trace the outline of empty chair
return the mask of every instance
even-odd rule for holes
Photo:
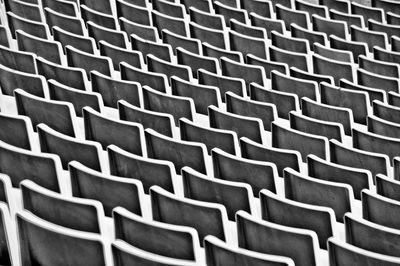
[[[302,70],[307,71],[309,70],[308,58],[307,54],[300,53],[288,51],[288,50],[281,49],[272,45],[268,47],[269,51],[269,56],[270,60],[279,62],[284,63],[291,67],[295,67]]]
[[[163,0],[159,0],[152,3],[153,5],[153,9],[158,11],[166,15],[173,17],[180,18],[184,18],[184,15],[186,11],[183,5],[181,4],[177,4],[173,2]]]
[[[333,86],[324,82],[320,84],[321,99],[321,103],[339,107],[348,108],[352,110],[354,121],[357,123],[366,124],[367,116],[369,112],[369,107],[370,101],[368,93],[366,92],[351,90]]]
[[[219,67],[219,63],[217,59],[210,57],[203,56],[187,51],[184,49],[180,47],[179,46],[176,50],[177,59],[177,63],[183,65],[190,67],[191,73],[193,78],[197,78],[197,73],[199,69],[203,69],[210,72],[215,73],[219,73],[220,71]]]
[[[8,25],[10,29],[11,35],[14,39],[15,38],[16,30],[21,30],[27,33],[38,37],[47,39],[50,35],[49,28],[50,25],[48,25],[44,23],[26,19],[17,15],[12,12],[8,12],[6,13],[7,15]]]
[[[238,246],[245,249],[263,253],[266,254],[277,255],[291,258],[298,266],[317,265],[318,255],[315,253],[319,251],[317,235],[314,231],[290,227],[277,224],[272,222],[254,219],[254,217],[247,213],[240,211],[237,215],[238,241]]]
[[[351,52],[352,52],[354,58],[354,62],[358,63],[358,56],[361,55],[367,55],[368,48],[367,44],[363,42],[349,41],[348,41],[344,38],[339,37],[332,35],[329,36],[330,41],[330,45],[331,47],[336,49],[347,50]]]
[[[295,201],[281,198],[267,190],[262,190],[260,193],[262,219],[274,223],[286,226],[311,230],[317,233],[320,247],[323,249],[327,249],[326,240],[334,234],[333,226],[335,222],[335,214],[331,208],[318,206],[302,203]]]
[[[385,90],[387,92],[393,91],[395,92],[399,92],[400,84],[399,80],[395,78],[388,77],[383,75],[375,74],[360,68],[358,68],[357,71],[357,78],[358,84],[371,87]]]
[[[395,92],[389,92],[388,95],[388,104],[393,106],[400,107],[400,102],[399,104],[400,98],[400,94]]]
[[[57,26],[62,29],[69,32],[80,35],[85,35],[86,31],[83,20],[74,16],[65,15],[65,14],[57,12],[45,6],[44,11],[44,12],[46,20],[47,23],[50,28]],[[41,38],[46,38],[46,36],[45,36]]]
[[[239,138],[246,137],[250,139],[259,143],[263,143],[263,134],[264,128],[261,119],[257,118],[234,114],[227,112],[221,110],[214,106],[209,106],[209,117],[210,127],[221,129],[230,130],[235,131]]]
[[[400,25],[400,17],[398,13],[391,12],[387,12],[386,15],[387,23],[390,24],[396,25]]]
[[[169,114],[158,112],[149,111],[139,107],[131,104],[123,100],[118,102],[118,107],[119,115],[121,120],[129,121],[138,123],[143,125],[144,128],[151,128],[160,133],[169,137],[173,137],[174,118]]]
[[[127,48],[127,44],[128,40],[127,34],[123,31],[115,30],[106,28],[91,21],[87,21],[88,32],[89,36],[94,38],[97,42],[102,41],[103,41],[121,48]]]
[[[365,188],[368,189],[372,186],[373,182],[371,173],[367,170],[358,168],[350,167],[326,161],[314,155],[308,155],[307,160],[308,175],[311,177],[331,182],[348,184],[351,186],[354,193],[354,198],[360,200],[361,198],[361,190]]]
[[[400,188],[400,182],[396,179],[390,178],[384,175],[380,174],[376,175],[376,190],[377,194],[394,200],[399,201],[400,198],[398,193]]]
[[[86,90],[87,83],[88,83],[86,74],[84,70],[80,68],[74,67],[69,67],[55,64],[40,57],[36,59],[37,69],[37,74],[44,76],[48,80],[54,80],[64,85],[77,89],[84,91]]]
[[[89,107],[85,107],[83,110],[83,114],[85,133],[85,139],[99,142],[104,150],[105,150],[108,145],[113,144],[118,146],[132,153],[140,155],[146,154],[144,145],[143,126],[137,123],[129,122],[120,120],[116,120],[106,117],[105,115],[98,112]]]
[[[202,26],[206,28],[217,30],[224,30],[225,24],[225,19],[222,15],[218,14],[211,14],[210,12],[206,12],[198,9],[195,7],[189,7],[189,10],[190,20],[198,25]]]
[[[272,135],[272,147],[284,149],[291,149],[299,151],[302,156],[303,162],[305,162],[307,155],[312,154],[324,159],[328,157],[329,148],[328,145],[328,138],[320,136],[306,133],[300,131],[282,127],[273,122],[271,131]]]
[[[274,71],[280,72],[286,75],[289,71],[289,66],[285,63],[278,62],[264,59],[258,57],[251,54],[246,55],[246,63],[250,65],[260,66],[260,67],[264,68],[266,77],[267,79],[271,79],[271,72]]]
[[[102,167],[101,164],[101,148],[100,144],[96,142],[79,140],[78,139],[67,136],[56,131],[44,124],[39,124],[37,128],[39,139],[41,152],[46,153],[50,153],[57,154],[60,158],[64,169],[67,170],[69,162],[75,160],[97,171],[101,171]]]
[[[235,7],[229,6],[219,1],[214,1],[213,4],[214,9],[216,14],[218,14],[222,15],[225,19],[225,26],[229,26],[231,18],[232,19],[236,19],[234,20],[244,23],[248,22],[247,21],[247,16],[248,18],[247,10],[240,9]]]
[[[296,10],[299,10],[307,12],[310,14],[316,14],[322,17],[327,17],[328,15],[328,7],[317,3],[310,3],[306,1],[302,0],[295,0],[295,6]]]
[[[394,36],[398,36],[399,38],[399,33],[400,25],[393,25],[379,22],[372,19],[369,19],[368,22],[368,29],[375,31],[386,33],[388,37]]]
[[[251,54],[261,58],[266,59],[267,57],[267,48],[266,50],[267,45],[266,40],[263,38],[259,38],[253,37],[230,30],[229,33],[229,38],[230,48],[231,50],[240,52],[244,55]]]
[[[250,99],[253,100],[266,103],[274,104],[276,108],[278,117],[286,119],[290,118],[289,117],[289,112],[293,110],[300,110],[298,96],[293,93],[282,92],[270,89],[266,89],[259,85],[254,83],[250,84],[250,85]]]
[[[297,94],[299,98],[305,97],[309,98],[313,100],[317,100],[319,96],[318,85],[315,81],[311,81],[298,78],[292,77],[286,74],[281,73],[277,71],[273,70],[271,73],[271,89],[280,91],[284,92]]]
[[[310,46],[310,50],[313,50],[313,45],[314,43],[318,43],[324,46],[326,45],[328,41],[327,34],[322,32],[310,30],[301,27],[295,24],[290,24],[290,29],[292,37],[297,38],[302,38],[306,40],[308,40],[308,42]]]
[[[155,42],[159,39],[158,30],[154,27],[149,25],[145,25],[131,21],[127,19],[124,17],[119,17],[119,22],[121,30],[127,33],[128,37],[132,34],[138,36],[143,39]]]
[[[18,116],[4,113],[0,113],[0,124],[2,125],[0,128],[0,140],[14,146],[28,150],[30,150],[34,147],[32,145],[33,143],[33,131],[32,124],[29,118],[22,116]]]
[[[364,17],[362,15],[350,14],[347,12],[342,12],[335,9],[330,9],[329,14],[330,18],[334,20],[338,20],[345,21],[347,24],[349,32],[352,25],[354,25],[358,27],[364,27],[365,23],[364,21]]]
[[[0,160],[0,172],[9,176],[13,187],[18,187],[20,182],[26,179],[29,179],[46,188],[57,192],[61,192],[61,176],[60,176],[62,169],[61,163],[59,157],[51,154],[47,154],[28,151],[5,143],[5,142],[0,141],[0,151],[1,155]],[[14,166],[18,164],[18,168]]]
[[[342,38],[346,38],[347,32],[347,23],[343,21],[324,18],[317,15],[312,15],[312,21],[313,29],[314,31],[318,31],[326,33],[328,36],[331,35],[335,35],[338,37]]]
[[[382,254],[392,256],[397,256],[398,252],[398,247],[397,245],[400,231],[399,230],[380,225],[357,217],[353,214],[348,213],[345,216],[346,242],[353,245],[363,249]],[[371,241],[372,238],[375,241]]]
[[[171,258],[148,252],[130,245],[125,242],[121,240],[117,240],[112,243],[112,249],[114,261],[114,266],[120,266],[135,265],[152,266],[156,265],[159,266],[194,266],[198,264],[191,261]]]
[[[253,13],[250,13],[250,20],[252,25],[258,27],[265,29],[267,33],[268,38],[271,38],[271,32],[274,31],[281,33],[283,33],[285,28],[285,24],[284,21],[276,19],[264,17],[255,13],[251,12]]]
[[[236,212],[240,210],[243,210],[247,212],[252,213],[254,210],[251,203],[253,192],[249,184],[229,181],[218,179],[212,179],[188,167],[184,167],[182,170],[182,175],[184,196],[187,198],[207,202],[212,202],[222,204],[226,209],[228,215],[228,219],[234,221]]]
[[[204,239],[205,253],[207,265],[212,266],[220,265],[223,266],[232,265],[238,263],[241,265],[245,265],[264,266],[272,264],[275,265],[289,265],[293,266],[294,262],[289,258],[281,256],[272,255],[251,251],[241,248],[235,248],[228,245],[221,240],[213,236],[208,236]]]
[[[362,195],[363,219],[367,220],[371,222],[399,230],[398,219],[397,215],[400,204],[398,201],[371,192],[367,190],[362,190]]]
[[[179,78],[175,76],[171,76],[171,90],[173,95],[193,98],[195,107],[197,113],[207,115],[208,113],[207,107],[211,105],[220,106],[221,102],[221,95],[219,88],[214,86],[210,86],[201,84],[197,84]]]
[[[399,124],[388,121],[375,116],[376,115],[371,115],[367,117],[367,121],[368,131],[372,133],[379,134],[379,135],[394,138],[399,138],[400,136],[400,126]]]
[[[230,22],[230,29],[235,32],[238,33],[249,36],[250,37],[261,38],[265,38],[267,37],[266,30],[263,28],[254,26],[250,26],[242,22],[240,22],[234,19],[233,18]],[[254,3],[256,1],[250,1]]]
[[[51,191],[40,186],[30,180],[23,180],[20,185],[22,195],[23,209],[28,211],[40,218],[57,225],[76,230],[103,234],[107,233],[103,224],[104,222],[104,214],[102,206],[99,201],[70,197]]]
[[[84,91],[66,86],[54,80],[48,80],[49,91],[50,99],[52,100],[70,102],[74,107],[75,112],[77,116],[82,117],[82,107],[88,106],[99,112],[103,107],[101,99],[101,95],[97,94],[98,93]]]
[[[375,59],[388,62],[395,63],[400,63],[400,52],[389,51],[388,49],[382,48],[377,46],[373,48],[373,52],[374,58]]]
[[[290,67],[290,75],[293,77],[299,78],[307,80],[316,81],[318,84],[324,81],[331,84],[334,84],[334,80],[332,76],[310,73],[306,71],[299,69],[295,67]]]
[[[386,154],[391,160],[395,157],[399,155],[400,140],[399,139],[382,136],[374,133],[361,131],[354,128],[352,132],[353,140],[353,147],[367,151],[383,154]]]
[[[275,10],[277,19],[281,19],[285,22],[286,28],[288,31],[290,28],[290,24],[294,23],[301,27],[308,29],[310,26],[310,20],[309,15],[310,14],[305,11],[291,9],[291,7],[286,7],[280,4],[275,5]]]
[[[337,266],[341,265],[346,266],[352,265],[357,266],[365,265],[378,266],[378,265],[391,266],[397,265],[399,263],[398,258],[385,255],[378,253],[372,252],[341,241],[334,238],[328,239],[329,260],[332,266]]]
[[[368,26],[368,19],[372,19],[379,22],[383,22],[384,15],[384,11],[380,8],[377,8],[365,5],[361,3],[353,2],[351,2],[351,13],[363,16],[365,25],[363,26]]]
[[[342,142],[345,134],[344,133],[343,127],[341,124],[333,122],[329,122],[316,119],[308,117],[296,112],[291,111],[289,114],[289,118],[290,126],[292,129],[300,131],[306,133],[317,135],[325,137],[329,139],[335,139]]]
[[[251,186],[255,197],[258,197],[259,192],[263,189],[267,189],[276,194],[276,179],[278,176],[277,168],[273,163],[236,157],[217,148],[214,148],[211,153],[213,162],[214,174],[215,177],[223,180],[246,183]]]
[[[336,49],[324,46],[318,43],[314,43],[313,47],[315,54],[321,55],[322,57],[329,58],[334,60],[348,63],[352,63],[354,62],[353,55],[350,51],[338,49]]]
[[[332,76],[334,80],[336,85],[338,85],[341,78],[344,78],[350,81],[354,81],[353,74],[353,70],[354,66],[353,64],[335,60],[321,56],[317,54],[312,55],[313,63],[313,70],[316,74]]]
[[[11,69],[0,64],[0,85],[1,91],[3,95],[12,95],[14,90],[21,87],[24,91],[28,92],[33,95],[40,97],[44,97],[47,92],[46,82],[44,77],[34,74],[27,73]]]
[[[18,51],[19,50],[9,48],[5,46],[0,45],[0,64],[8,68],[14,69],[18,71],[34,74],[36,73],[36,64],[35,62],[36,56],[35,54],[30,52]]]
[[[68,65],[72,67],[77,67],[81,68],[86,71],[88,78],[90,78],[90,72],[95,70],[107,76],[111,76],[113,67],[111,59],[107,57],[101,56],[96,56],[79,50],[71,46],[66,46],[66,53]]]
[[[380,173],[386,175],[388,174],[388,170],[390,166],[390,160],[388,156],[383,154],[375,153],[362,150],[354,148],[348,147],[342,144],[335,140],[330,140],[329,146],[330,156],[330,161],[334,163],[346,166],[368,170],[370,171],[373,177]]]
[[[14,13],[14,14],[29,20],[40,22],[42,22],[42,19],[39,5],[29,3],[22,1],[12,1],[7,4],[7,10],[8,10]]]
[[[227,213],[225,207],[219,204],[206,202],[183,198],[180,198],[156,186],[150,189],[151,202],[153,218],[156,221],[178,225],[189,226],[194,228],[197,230],[202,246],[202,239],[207,235],[213,235],[224,241],[229,241],[229,237],[227,225],[228,221]]]
[[[31,120],[34,128],[40,123],[44,123],[51,127],[55,130],[59,132],[70,136],[75,138],[76,132],[75,123],[75,119],[74,109],[71,103],[47,100],[33,95],[24,91],[20,89],[16,89],[14,93],[17,105],[18,114],[28,116]]]
[[[113,212],[116,239],[124,241],[133,246],[148,252],[167,257],[191,261],[201,260],[199,253],[200,247],[199,238],[197,232],[192,228],[185,226],[179,226],[146,219],[130,212],[125,209],[120,207],[116,207]],[[166,241],[160,241],[160,239],[164,239]]]
[[[101,95],[105,106],[116,108],[118,100],[124,100],[130,104],[137,106],[140,106],[141,91],[141,87],[139,83],[132,81],[121,80],[113,79],[96,71],[91,71],[91,77],[92,91],[97,92]]]
[[[398,64],[386,62],[369,58],[363,55],[359,56],[359,67],[367,71],[381,75],[382,75],[390,77],[399,78],[400,76],[400,68]]]
[[[110,217],[112,215],[112,211],[115,207],[120,206],[125,208],[131,212],[140,215],[144,215],[143,202],[144,194],[143,187],[140,181],[128,178],[117,177],[101,173],[87,167],[78,162],[74,161],[69,164],[69,170],[71,181],[72,195],[75,197],[93,199],[101,202],[103,206],[105,215]]]
[[[98,11],[94,8],[89,7],[83,3],[85,1],[82,1],[80,6],[81,16],[82,18],[86,23],[91,22],[103,27],[111,29],[116,29],[116,21],[114,17],[112,16],[111,12],[108,14],[101,12]]]
[[[352,110],[347,108],[331,106],[331,105],[319,103],[306,98],[303,98],[301,102],[302,110],[302,114],[309,117],[330,122],[334,122],[342,124],[346,135],[351,135],[351,131],[353,122],[353,117]]]
[[[146,6],[141,6],[134,4],[129,1],[120,0],[116,0],[116,5],[117,17],[120,18],[122,17],[132,22],[144,25],[151,26],[152,22],[152,19],[150,14],[150,10],[145,7]]]
[[[182,117],[179,122],[180,133],[181,139],[185,141],[198,142],[205,144],[207,148],[208,153],[210,154],[213,148],[219,148],[231,154],[236,154],[238,147],[238,141],[236,133],[232,131],[220,129],[209,128],[200,126],[195,123],[188,120]]]
[[[190,35],[189,34],[189,30],[187,21],[185,20],[186,19],[173,17],[157,11],[154,8],[151,12],[153,26],[155,26],[158,30],[160,35],[163,29],[166,29],[179,35],[186,36]]]
[[[249,65],[233,61],[227,58],[222,58],[220,59],[222,74],[226,76],[241,78],[245,81],[247,89],[249,86],[249,84],[253,82],[262,86],[266,84],[266,76],[265,71],[262,67],[258,66]]]
[[[372,106],[373,112],[374,115],[382,119],[392,122],[396,123],[400,123],[400,119],[398,117],[399,111],[400,113],[400,108],[398,107],[389,105],[379,101],[374,101]]]
[[[388,43],[388,38],[386,34],[382,32],[369,30],[352,25],[350,28],[351,38],[352,41],[363,43],[367,43],[369,51],[372,52],[374,46],[378,46],[384,49],[387,47]]]
[[[112,9],[111,4],[109,0],[103,0],[99,1],[95,0],[83,0],[79,2],[81,3],[79,4],[87,6],[99,12],[101,12],[106,14],[110,14],[112,13]]]
[[[286,50],[294,52],[303,53],[309,53],[309,48],[310,46],[307,40],[304,40],[304,38],[299,38],[289,37],[275,31],[271,31],[271,44],[276,47]]]
[[[203,26],[194,22],[189,22],[190,37],[198,39],[202,42],[206,42],[214,46],[219,48],[226,49],[227,45],[225,39],[225,31],[211,28]]]
[[[204,56],[214,57],[215,58],[219,60],[221,57],[225,57],[238,62],[243,62],[243,54],[237,51],[231,51],[216,47],[206,42],[202,42],[202,51]]]
[[[166,92],[166,88],[168,87],[168,80],[165,74],[156,73],[140,69],[132,66],[124,62],[121,62],[120,65],[121,79],[123,80],[132,81],[138,83],[143,86],[146,85],[150,87],[155,90],[162,92]]]
[[[277,113],[275,105],[246,99],[235,94],[231,92],[226,92],[226,110],[231,113],[243,116],[246,116],[258,118],[262,120],[264,129],[270,132],[271,128],[271,124],[277,117]]]
[[[349,13],[350,9],[350,3],[346,1],[338,0],[328,1],[330,0],[319,0],[319,4],[322,5],[324,5],[331,9],[337,10],[344,13]]]
[[[175,172],[173,164],[171,162],[160,160],[145,158],[128,152],[114,145],[107,146],[107,151],[109,159],[110,172],[112,175],[124,177],[133,179],[140,180],[143,185],[145,193],[149,193],[150,186],[157,185],[174,194],[174,176]]]
[[[221,97],[222,101],[225,102],[225,92],[230,91],[237,95],[242,96],[246,95],[246,85],[244,79],[238,78],[230,77],[209,72],[205,70],[200,69],[198,72],[198,80],[199,84],[218,87]]]
[[[147,62],[148,70],[150,71],[165,74],[169,80],[171,76],[176,76],[181,78],[185,80],[191,81],[193,77],[192,76],[192,72],[191,68],[185,65],[181,65],[164,60],[156,57],[151,54],[150,54],[148,55],[147,56]]]
[[[171,61],[172,57],[173,54],[171,45],[162,43],[155,42],[143,39],[136,35],[132,34],[130,36],[131,46],[132,44],[132,49],[141,52],[143,55],[144,59],[146,59],[147,55],[151,54],[156,57],[163,60],[167,61]]]
[[[71,229],[53,224],[35,216],[27,211],[18,213],[16,217],[21,253],[21,264],[31,264],[33,260],[34,262],[43,265],[47,264],[64,266],[71,265],[109,265],[112,259],[104,240],[100,235]]]
[[[258,143],[252,141],[246,138],[241,138],[240,140],[241,154],[243,158],[260,161],[269,162],[275,164],[278,170],[279,176],[283,176],[283,168],[289,167],[297,171],[300,171],[301,159],[301,154],[297,151],[277,148],[264,146]]]
[[[96,48],[96,44],[94,39],[90,37],[87,37],[72,33],[61,28],[57,26],[55,26],[52,28],[54,40],[60,42],[64,49],[68,45],[85,52],[93,54]],[[49,0],[53,2],[57,2],[59,1]]]
[[[340,87],[343,88],[355,91],[367,92],[367,93],[369,97],[370,105],[372,105],[372,102],[375,100],[386,102],[387,97],[387,93],[382,89],[379,89],[361,85],[349,81],[345,79],[341,79],[339,83]]]
[[[170,114],[174,117],[175,125],[178,125],[179,119],[183,117],[188,119],[192,121],[195,113],[195,109],[193,99],[186,97],[175,96],[160,92],[150,88],[144,85],[143,90],[143,107],[148,110],[157,112],[161,112]]]
[[[351,212],[352,208],[352,204],[354,200],[352,187],[350,185],[327,181],[303,175],[287,167],[284,172],[285,198],[302,203],[332,208],[335,214],[336,220],[339,222],[343,222],[343,215],[347,212]]]
[[[43,0],[42,2],[42,6],[43,8],[47,7],[57,12],[62,13],[66,15],[73,16],[77,16],[78,14],[78,12],[77,3],[72,1],[67,1],[59,0],[55,1],[51,0]]]
[[[170,44],[175,54],[177,53],[176,50],[179,46],[180,47],[186,51],[199,55],[201,50],[201,43],[198,39],[190,38],[176,34],[168,30],[162,30],[162,38],[164,42]]]
[[[204,144],[177,140],[163,135],[151,129],[146,129],[145,133],[148,156],[150,158],[165,160],[170,161],[174,163],[176,172],[178,175],[180,172],[182,167],[188,166],[201,173],[207,174],[207,170],[205,160],[206,152],[206,148]]]

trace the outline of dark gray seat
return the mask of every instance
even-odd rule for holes
[[[0,140],[17,147],[22,148],[27,150],[31,150],[32,146],[33,129],[30,119],[24,116],[10,115],[11,114],[0,113],[0,124],[2,125],[0,128]]]

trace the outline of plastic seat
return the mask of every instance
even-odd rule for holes
[[[346,39],[342,38],[332,35],[330,35],[329,38],[331,47],[335,49],[347,50],[351,52],[352,52],[355,64],[356,63],[358,63],[358,56],[363,55],[367,55],[368,49],[368,47],[364,42],[348,41]]]
[[[87,0],[85,0],[81,2],[80,9],[80,14],[82,18],[86,23],[87,26],[87,22],[91,22],[103,27],[111,29],[116,29],[116,21],[112,14],[105,14],[107,13],[97,11],[95,7],[91,8],[84,4],[82,3]]]
[[[309,3],[308,1],[300,0],[295,0],[295,6],[296,10],[304,11],[308,13],[309,14],[316,14],[322,17],[328,17],[329,14],[328,11],[329,8],[327,6],[321,5],[318,3]]]
[[[306,71],[308,72],[311,68],[309,64],[309,58],[307,54],[288,51],[272,45],[268,47],[269,55],[270,60],[287,64],[290,67],[295,67],[301,70]]]
[[[189,36],[189,29],[188,24],[186,19],[173,17],[157,11],[153,9],[151,12],[152,19],[153,25],[154,26],[158,29],[160,35],[163,29],[166,29],[177,34],[184,36]]]
[[[278,62],[264,59],[258,57],[251,54],[247,54],[246,59],[246,63],[250,65],[259,66],[263,68],[264,68],[266,77],[267,79],[271,79],[271,72],[274,71],[280,72],[284,74],[288,74],[289,72],[289,66],[285,63]]]
[[[109,57],[112,61],[113,66],[115,71],[119,71],[120,63],[124,62],[130,65],[138,68],[142,68],[144,65],[144,59],[142,53],[138,51],[134,51],[130,49],[121,48],[117,46],[110,44],[107,42],[103,40],[99,42],[99,47],[100,53],[102,56]]]
[[[90,37],[87,37],[72,33],[61,28],[57,26],[55,26],[52,28],[54,40],[60,42],[63,47],[64,51],[66,46],[69,45],[84,52],[94,54],[96,49],[96,44],[94,39]],[[51,1],[55,2],[59,0],[51,0]]]
[[[285,22],[286,30],[290,30],[290,24],[294,23],[301,27],[308,29],[309,28],[311,23],[310,20],[309,13],[308,13],[304,11],[291,9],[291,7],[286,7],[280,4],[276,4],[275,6],[275,10],[277,19],[283,20]]]
[[[20,116],[3,113],[0,113],[0,123],[3,127],[0,127],[0,140],[1,140],[11,145],[28,150],[32,150],[34,141],[33,138],[33,128],[30,119],[24,116]]]
[[[177,53],[177,48],[183,49],[186,51],[199,55],[201,54],[201,43],[198,39],[190,38],[176,34],[168,30],[162,30],[162,38],[164,42],[170,44],[175,54]]]
[[[361,68],[357,68],[357,78],[358,84],[371,87],[385,90],[387,93],[391,91],[396,92],[398,93],[400,88],[400,83],[398,79],[397,78],[393,78],[382,75],[376,74],[365,70]]]
[[[169,80],[172,76],[176,76],[185,80],[190,81],[193,79],[192,72],[193,74],[192,70],[189,66],[172,63],[168,61],[164,60],[152,55],[153,54],[148,54],[147,57],[147,62],[148,70],[154,72],[165,74]]]
[[[292,37],[297,38],[301,38],[307,40],[308,40],[310,46],[310,50],[313,50],[313,45],[314,43],[318,43],[324,46],[326,46],[328,42],[327,34],[323,32],[315,31],[306,29],[299,26],[295,24],[290,24],[290,29]]]
[[[259,38],[253,37],[243,34],[237,32],[232,30],[229,30],[229,38],[230,48],[231,50],[240,52],[244,55],[251,54],[261,58],[266,59],[267,57],[267,43],[265,39],[263,38]]]
[[[313,65],[313,69],[314,73],[321,75],[332,76],[334,80],[336,85],[339,85],[339,81],[342,77],[350,81],[354,81],[353,73],[354,66],[353,64],[335,60],[321,56],[317,54],[312,55]]]
[[[114,144],[127,151],[141,156],[146,154],[145,144],[144,143],[143,126],[137,123],[111,119],[89,107],[83,107],[83,116],[85,132],[85,139],[100,142],[104,151],[108,145]]]
[[[347,23],[343,21],[324,18],[317,15],[312,15],[312,21],[313,29],[314,31],[318,31],[326,33],[328,36],[331,35],[335,35],[338,37],[342,38],[346,38],[347,34]]]
[[[367,189],[371,189],[373,182],[373,180],[371,172],[367,170],[358,168],[345,166],[324,160],[314,155],[308,155],[307,160],[308,175],[311,177],[332,182],[338,183],[349,184],[352,188],[354,195],[354,199],[361,200],[361,192],[364,188]]]
[[[150,54],[160,59],[171,62],[173,54],[172,48],[171,45],[162,43],[154,42],[140,38],[140,37],[133,34],[131,36],[130,34],[130,39],[132,47],[132,49],[138,51],[142,53],[145,60],[146,60],[148,54],[149,55]]]
[[[101,202],[103,206],[105,215],[111,217],[113,209],[118,206],[124,207],[131,212],[140,215],[146,215],[146,210],[144,208],[144,194],[143,187],[140,181],[128,178],[117,177],[101,173],[87,167],[75,161],[74,161],[69,164],[69,169],[71,181],[72,195],[76,197],[96,200]]]
[[[225,19],[222,15],[218,14],[213,14],[207,11],[207,12],[198,9],[194,7],[190,7],[189,10],[190,20],[198,25],[208,28],[216,30],[224,30],[225,24]]]
[[[177,62],[178,64],[185,65],[191,68],[191,75],[193,78],[197,78],[197,73],[199,69],[202,69],[216,74],[221,72],[220,70],[219,63],[217,59],[196,54],[188,51],[183,48],[179,47],[176,50]]]
[[[319,96],[318,85],[315,81],[311,81],[298,78],[292,77],[286,74],[281,73],[275,70],[271,71],[271,88],[274,90],[290,93],[294,93],[300,98],[305,97],[309,98],[313,100],[317,100]]]
[[[26,19],[17,15],[12,12],[7,12],[7,17],[8,23],[10,30],[11,35],[15,40],[15,35],[17,30],[21,30],[27,33],[38,37],[41,38],[47,39],[50,35],[49,28],[50,25],[41,22],[37,22],[32,20]]]
[[[198,39],[202,42],[206,42],[216,47],[223,49],[227,49],[226,37],[226,32],[223,30],[218,30],[203,26],[194,22],[190,22],[189,25],[190,37]]]
[[[130,153],[114,145],[107,146],[107,151],[109,159],[110,173],[113,175],[139,180],[143,183],[144,193],[148,194],[151,186],[157,185],[172,193],[176,192],[176,182],[174,165],[170,162],[161,160],[151,159]]]
[[[28,212],[20,212],[16,216],[21,253],[21,263],[23,264],[35,261],[40,264],[48,264],[64,266],[73,264],[77,266],[81,265],[94,266],[111,265],[111,254],[106,245],[104,238],[97,234],[90,233],[71,229],[53,224],[37,217]]]
[[[120,27],[122,31],[126,32],[129,37],[132,34],[138,36],[143,39],[155,42],[159,39],[158,32],[156,28],[152,26],[148,25],[145,25],[135,22],[129,20],[124,17],[120,17],[119,20]]]
[[[97,41],[98,44],[100,41],[108,42],[107,43],[124,49],[127,48],[128,40],[127,34],[123,31],[116,30],[107,28],[90,21],[87,22],[88,34],[89,36],[95,38],[93,39]]]
[[[31,119],[34,130],[39,123],[44,123],[53,128],[54,130],[72,137],[75,137],[78,129],[75,124],[76,122],[76,118],[74,112],[74,108],[71,103],[48,100],[35,96],[20,89],[14,90],[14,96],[16,100],[18,114],[27,116]]]
[[[117,0],[116,3],[117,16],[118,18],[122,17],[132,22],[148,26],[152,26],[152,19],[150,14],[150,10],[149,10],[145,7],[133,4],[128,1],[121,0]]]
[[[24,72],[32,74],[36,74],[36,64],[35,62],[36,56],[35,54],[30,52],[18,51],[14,49],[11,49],[5,46],[0,45],[0,64],[8,68],[14,69],[18,71]]]
[[[220,1],[214,1],[213,4],[214,9],[216,14],[219,14],[223,16],[225,20],[225,25],[228,26],[230,25],[230,20],[233,19],[246,24],[248,15],[246,10],[240,9],[236,7],[229,6],[224,3]]]
[[[100,171],[105,167],[101,165],[102,158],[101,147],[99,143],[91,141],[78,140],[78,139],[67,136],[56,131],[44,124],[39,124],[37,127],[38,135],[40,144],[41,152],[46,153],[50,153],[55,154],[59,156],[62,163],[63,168],[67,171],[69,162],[75,160],[95,170]]]
[[[85,35],[86,31],[83,20],[79,18],[72,16],[65,15],[61,13],[55,11],[45,6],[44,11],[44,12],[47,24],[50,28],[57,26],[62,29],[71,33],[79,35]],[[45,36],[41,38],[46,38],[46,36]]]
[[[383,22],[384,15],[384,11],[380,8],[377,8],[365,5],[355,2],[351,2],[351,13],[363,16],[365,25],[363,26],[368,26],[368,19],[372,19],[379,22]]]

